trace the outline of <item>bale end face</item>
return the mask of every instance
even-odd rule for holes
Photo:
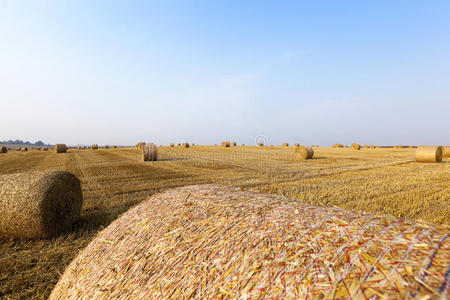
[[[433,163],[440,162],[442,161],[443,153],[443,147],[441,146],[419,146],[416,151],[416,161],[419,162],[428,162]]]
[[[351,146],[352,149],[356,150],[360,150],[360,148],[361,148],[359,144],[355,143],[354,142]]]
[[[230,142],[229,141],[225,141],[221,143],[221,146],[226,147],[230,147]]]
[[[73,221],[79,217],[83,200],[81,186],[79,179],[74,175],[68,172],[59,171],[55,172],[51,171],[45,172],[34,172],[6,175],[0,176],[0,216],[0,238],[9,239],[25,239],[48,238],[52,237],[71,228]]]
[[[190,144],[188,143],[183,143],[182,146],[184,148],[189,148],[190,146]]]
[[[0,148],[0,153],[7,153],[8,152],[8,148],[3,146],[1,147]]]

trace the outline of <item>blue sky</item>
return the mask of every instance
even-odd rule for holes
[[[132,144],[142,140],[163,144],[185,141],[210,145],[227,139],[252,145],[256,136],[265,136],[270,144],[293,143],[329,145],[335,143],[388,144],[449,144],[450,80],[450,1],[37,1],[1,0],[0,8],[0,139],[43,140],[48,143],[87,144]]]

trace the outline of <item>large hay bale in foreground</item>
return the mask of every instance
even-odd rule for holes
[[[0,153],[7,153],[8,152],[8,148],[3,146],[1,147],[0,148]]]
[[[230,147],[230,142],[229,141],[225,141],[221,143],[221,146],[224,147]]]
[[[310,147],[302,146],[297,146],[299,147],[295,147],[294,151],[295,155],[296,158],[300,160],[309,159],[311,159],[312,158],[314,154],[314,150]]]
[[[443,147],[441,146],[419,146],[416,151],[416,161],[419,162],[440,162],[442,161],[443,153]]]
[[[80,182],[78,178],[69,172],[57,171],[48,171],[46,172],[34,172],[13,174],[0,176],[0,238],[45,238],[52,237],[60,232],[71,228],[72,223],[80,214],[82,203],[82,194]]]
[[[141,154],[141,159],[144,161],[156,161],[158,156],[157,146],[153,143],[146,143],[143,147],[142,145]]]
[[[446,274],[450,257],[450,244],[447,238],[448,228],[443,226],[431,226],[378,215],[350,211],[334,207],[306,205],[286,198],[251,192],[239,192],[238,188],[207,186],[181,187],[153,197],[130,210],[100,233],[75,259],[64,272],[49,299],[221,299],[378,299],[382,297],[389,299],[410,299],[413,294],[419,299],[428,296],[445,299],[448,294]]]
[[[352,149],[356,150],[360,150],[360,148],[361,148],[359,144],[355,143],[354,142],[351,146]]]
[[[450,157],[450,146],[442,146],[443,150],[443,157]]]
[[[65,153],[67,152],[67,148],[66,144],[55,144],[55,152],[58,153]]]

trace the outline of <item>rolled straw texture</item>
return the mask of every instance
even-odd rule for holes
[[[46,172],[32,172],[7,175],[0,176],[0,238],[45,238],[54,236],[60,232],[69,229],[75,219],[79,217],[82,204],[82,194],[80,182],[78,178],[69,172],[57,171],[48,171]]]
[[[241,192],[236,188],[230,188],[207,185],[182,187],[155,196],[128,211],[99,234],[78,256],[69,266],[48,299],[108,299],[112,298],[135,299],[220,299],[224,298],[239,299],[358,299],[371,298],[406,299],[415,295],[419,300],[425,296],[446,298],[449,292],[446,276],[450,254],[448,227],[427,225],[332,207],[306,205],[286,198],[251,192]]]
[[[295,157],[300,160],[309,159],[311,159],[312,158],[314,154],[314,149],[313,151],[312,147],[298,146],[299,147],[295,147],[294,152],[295,153]]]
[[[156,161],[158,157],[158,155],[157,146],[153,143],[148,143],[142,146],[141,155],[141,159],[144,161]]]
[[[442,161],[443,153],[443,147],[441,146],[419,146],[416,150],[416,161],[419,162],[440,162]]]

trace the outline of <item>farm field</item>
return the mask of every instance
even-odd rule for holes
[[[252,190],[281,195],[310,204],[333,206],[395,216],[429,223],[450,225],[450,162],[447,157],[439,164],[423,164],[415,162],[413,149],[362,149],[358,151],[346,148],[315,147],[314,159],[302,161],[295,160],[293,147],[242,147],[196,146],[191,148],[171,147],[159,147],[159,162],[140,162],[138,151],[134,148],[101,149],[97,150],[71,150],[62,154],[33,150],[26,152],[11,151],[5,155],[0,155],[0,175],[32,171],[63,170],[71,172],[81,179],[84,201],[80,220],[75,225],[72,232],[51,240],[2,242],[0,246],[0,297],[13,298],[46,298],[49,294],[67,265],[87,244],[98,232],[130,208],[150,196],[174,187],[196,184],[211,183],[239,187],[243,190]]]

